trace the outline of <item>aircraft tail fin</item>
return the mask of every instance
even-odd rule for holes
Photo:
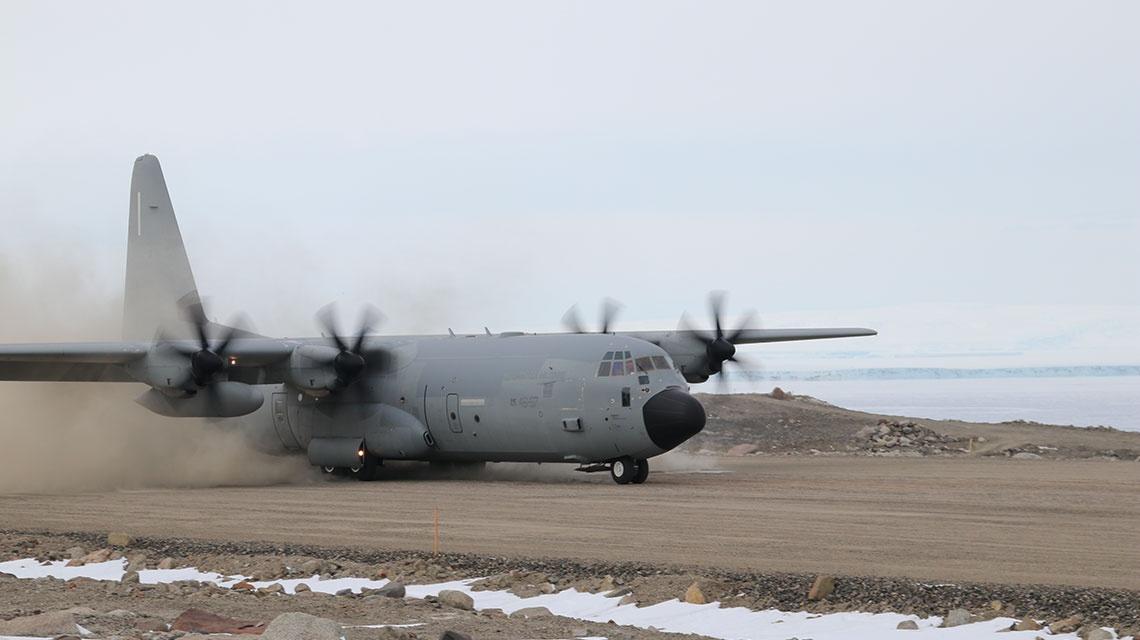
[[[123,338],[129,340],[150,340],[160,328],[169,337],[185,338],[193,335],[183,309],[185,305],[201,304],[196,285],[158,158],[149,154],[138,157],[135,161],[131,180],[127,262],[124,299]]]

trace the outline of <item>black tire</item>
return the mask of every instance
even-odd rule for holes
[[[372,481],[377,479],[381,465],[381,461],[377,457],[370,454],[366,454],[360,466],[349,468],[349,475],[352,477],[362,481]]]
[[[637,466],[634,460],[628,456],[612,461],[610,469],[612,478],[616,483],[624,485],[632,482],[637,472]]]
[[[637,469],[631,483],[638,484],[643,484],[647,479],[649,475],[649,463],[647,459],[637,459],[636,464]]]

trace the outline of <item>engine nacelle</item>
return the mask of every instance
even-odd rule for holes
[[[169,417],[227,418],[246,415],[257,411],[264,403],[264,396],[259,389],[240,382],[223,381],[214,383],[192,395],[169,395],[157,389],[152,388],[137,398],[136,402],[154,413]]]
[[[302,345],[293,350],[290,356],[288,375],[290,383],[307,394],[318,397],[326,395],[336,386],[337,373],[332,364],[340,352],[332,347],[313,345]]]

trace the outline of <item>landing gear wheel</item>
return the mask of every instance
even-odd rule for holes
[[[632,483],[637,484],[641,484],[645,482],[649,475],[649,464],[647,459],[639,459],[635,461],[637,469],[632,480]]]
[[[370,454],[366,454],[360,464],[352,467],[348,469],[350,476],[362,481],[372,481],[377,479],[381,465],[381,461],[377,457]]]
[[[637,471],[637,466],[635,461],[629,457],[622,457],[612,462],[610,469],[612,479],[619,484],[628,484],[633,481]]]

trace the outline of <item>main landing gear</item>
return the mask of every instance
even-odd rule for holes
[[[634,459],[630,457],[622,457],[612,462],[610,466],[610,471],[612,479],[619,484],[640,484],[645,482],[649,474],[649,464],[647,459]]]
[[[321,471],[325,474],[347,477],[363,481],[372,481],[378,479],[379,473],[383,462],[377,457],[367,453],[362,458],[359,464],[344,468],[340,467],[322,466]]]

